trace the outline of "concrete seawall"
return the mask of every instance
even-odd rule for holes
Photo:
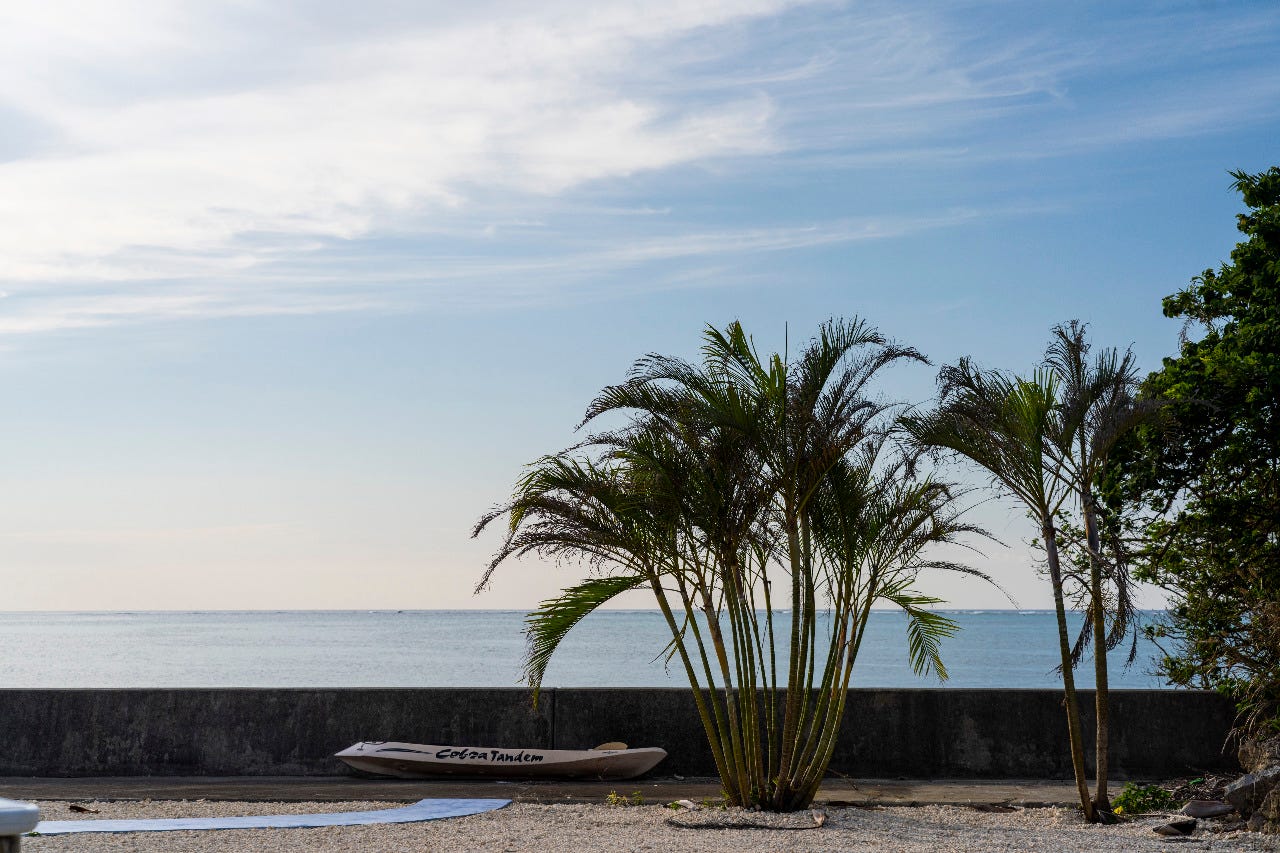
[[[714,768],[689,690],[564,688],[544,691],[538,710],[531,709],[527,691],[516,689],[14,689],[0,690],[0,776],[321,776],[347,773],[331,753],[360,740],[396,740],[457,745],[581,749],[614,739],[636,746],[662,746],[670,754],[656,774],[714,775]],[[1071,773],[1060,690],[869,689],[850,691],[845,720],[831,768],[861,778],[1067,778]],[[1234,714],[1229,702],[1212,692],[1166,691],[1113,691],[1112,767],[1117,778],[1154,778],[1235,766],[1223,747]],[[1092,725],[1092,692],[1081,693],[1087,731]]]

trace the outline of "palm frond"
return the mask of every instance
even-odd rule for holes
[[[568,632],[586,616],[622,593],[638,588],[647,582],[645,577],[638,575],[607,576],[588,579],[565,590],[555,598],[543,601],[525,620],[526,652],[523,663],[522,679],[532,688],[533,703],[536,708],[544,674],[554,653]]]
[[[942,599],[913,593],[905,590],[887,595],[888,599],[902,608],[908,618],[907,632],[909,656],[913,669],[918,675],[925,676],[934,673],[941,682],[947,680],[949,675],[941,657],[941,641],[952,636],[960,629],[955,621],[940,613],[925,608],[930,605],[944,603]]]

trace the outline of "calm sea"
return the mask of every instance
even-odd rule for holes
[[[511,611],[222,611],[216,612],[0,613],[0,687],[200,687],[213,686],[310,687],[517,686],[523,643],[523,613]],[[959,634],[943,644],[943,657],[952,675],[945,687],[1055,687],[1056,627],[1051,611],[948,611],[962,625]],[[669,638],[659,613],[649,611],[596,612],[573,629],[547,672],[546,686],[685,686],[679,665],[666,666],[661,654]],[[854,684],[865,687],[933,687],[939,682],[914,676],[908,665],[904,618],[899,612],[874,612],[855,671]],[[1126,650],[1113,653],[1112,686],[1127,688],[1164,687],[1152,671],[1156,649],[1143,640],[1136,664],[1122,670]],[[1092,685],[1091,666],[1078,671],[1080,685]]]

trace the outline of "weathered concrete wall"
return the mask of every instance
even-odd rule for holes
[[[688,689],[558,689],[545,691],[536,712],[523,689],[232,689],[0,690],[0,776],[210,775],[327,775],[347,772],[331,753],[360,740],[389,740],[466,745],[584,749],[609,740],[665,747],[670,757],[656,769],[659,774],[714,775],[714,766]],[[1067,778],[1071,771],[1059,690],[874,689],[851,691],[832,769],[854,777],[962,778]],[[1113,693],[1112,767],[1117,777],[1149,778],[1233,766],[1221,749],[1232,720],[1232,706],[1216,694],[1184,691],[1117,691]],[[1092,692],[1082,692],[1086,731],[1092,726]]]
[[[858,691],[850,697],[836,756],[865,776],[1032,778],[1072,777],[1065,712],[1060,691],[1022,690],[920,690],[894,691],[891,696],[879,691]],[[1116,778],[1153,778],[1177,775],[1192,769],[1234,768],[1234,755],[1222,751],[1234,716],[1232,705],[1221,696],[1206,692],[1160,691],[1112,691],[1110,766]],[[1087,760],[1093,767],[1093,691],[1080,691]]]
[[[1070,778],[1072,772],[1061,691],[1045,690],[907,689],[850,690],[844,722],[831,767],[847,775],[868,778]],[[1223,697],[1209,692],[1160,690],[1156,691],[1112,691],[1111,769],[1116,777],[1147,778],[1175,775],[1189,769],[1233,768],[1235,759],[1221,750],[1233,719],[1232,707]],[[671,755],[658,769],[665,773],[705,775],[713,765],[689,690],[558,689],[555,701],[556,742],[566,748],[586,747],[611,739],[664,746]],[[1094,693],[1080,692],[1087,741],[1091,741]]]
[[[325,775],[345,772],[331,754],[360,740],[422,740],[469,745],[551,747],[549,705],[538,714],[531,711],[527,691],[492,689],[86,689],[82,690],[0,689],[0,775],[61,776],[157,775]]]

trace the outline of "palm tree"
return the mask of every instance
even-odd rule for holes
[[[1071,756],[1081,806],[1088,821],[1106,820],[1094,806],[1089,793],[1064,596],[1063,572],[1059,554],[1059,533],[1054,522],[1065,501],[1072,495],[1069,455],[1078,430],[1072,411],[1062,408],[1058,381],[1051,371],[1040,370],[1027,380],[977,368],[966,358],[956,365],[944,367],[939,373],[940,403],[935,411],[903,417],[903,426],[916,449],[948,452],[966,458],[989,473],[994,484],[1025,504],[1040,525],[1055,604]]]
[[[1106,468],[1113,448],[1126,433],[1156,416],[1162,406],[1158,401],[1137,399],[1140,380],[1132,350],[1103,349],[1090,361],[1085,325],[1076,320],[1052,328],[1053,337],[1045,355],[1045,366],[1059,382],[1064,421],[1075,425],[1075,433],[1066,456],[1068,482],[1076,494],[1084,530],[1083,548],[1087,564],[1085,623],[1073,651],[1075,660],[1092,643],[1096,687],[1095,806],[1101,816],[1112,814],[1108,793],[1109,745],[1109,684],[1107,652],[1123,641],[1134,623],[1136,612],[1129,591],[1128,564],[1118,552],[1115,560],[1108,560],[1103,551],[1097,483]],[[1111,591],[1103,585],[1110,580]]]
[[[625,416],[626,424],[533,463],[509,501],[480,519],[475,532],[506,516],[506,535],[479,586],[508,558],[525,554],[586,559],[596,572],[530,614],[525,676],[536,694],[550,656],[573,625],[619,593],[646,586],[652,593],[672,635],[669,653],[685,671],[729,804],[783,811],[802,808],[812,801],[830,761],[843,715],[847,689],[873,603],[896,604],[907,614],[909,656],[917,672],[945,677],[939,642],[955,630],[954,623],[929,609],[937,600],[913,589],[919,573],[928,568],[981,573],[925,555],[931,545],[954,542],[975,529],[960,520],[952,485],[917,475],[914,457],[897,451],[888,442],[895,407],[869,399],[864,389],[881,368],[900,360],[924,360],[916,351],[889,343],[864,322],[828,322],[794,362],[778,354],[761,359],[740,324],[705,332],[701,365],[654,354],[637,362],[628,381],[605,389],[588,410],[584,424],[611,413]]]

